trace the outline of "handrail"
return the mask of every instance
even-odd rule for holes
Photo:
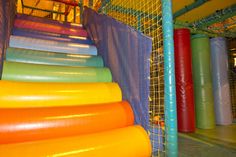
[[[74,7],[78,6],[79,2],[72,0],[50,0],[53,1],[63,3],[67,5],[74,6]]]
[[[49,10],[38,8],[25,5],[24,4],[24,8],[32,9],[37,10],[48,12],[59,14],[63,14],[64,16],[64,12],[60,12],[52,10]]]

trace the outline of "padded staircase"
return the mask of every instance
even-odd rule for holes
[[[96,157],[151,157],[151,145],[146,131],[140,126],[134,124],[134,115],[130,104],[126,101],[122,100],[122,94],[118,84],[113,82],[111,71],[104,65],[102,57],[97,55],[97,49],[89,38],[85,29],[80,25],[55,21],[41,18],[18,14],[15,20],[6,55],[3,67],[2,79],[0,82],[0,156],[9,157],[41,157],[52,156],[59,157],[63,156]]]

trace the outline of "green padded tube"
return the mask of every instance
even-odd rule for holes
[[[192,50],[192,61],[193,69],[194,89],[196,120],[196,124],[197,128],[206,129],[210,129],[215,127],[215,120],[214,107],[212,81],[211,74],[210,53],[210,47],[209,38],[204,35],[199,34],[192,36],[191,42]]]
[[[86,66],[99,67],[103,67],[103,61],[102,57],[98,56],[83,55],[59,53],[54,52],[50,52],[33,50],[24,49],[16,48],[8,48],[7,51],[6,56],[6,60],[9,61],[19,62],[26,63],[41,64],[50,65],[54,65],[73,66]]]
[[[3,80],[12,80],[16,81],[33,82],[111,82],[112,80],[111,72],[108,68],[86,67],[77,67],[63,66],[45,65],[33,64],[25,63],[11,62],[5,61],[3,67],[2,81]]]

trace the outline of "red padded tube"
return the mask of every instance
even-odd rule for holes
[[[174,31],[175,53],[175,65],[176,85],[177,103],[178,125],[178,131],[181,132],[194,132],[195,130],[195,122],[194,101],[193,83],[192,74],[192,70],[191,53],[190,32],[188,29],[177,29]]]

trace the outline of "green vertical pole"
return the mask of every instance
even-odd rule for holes
[[[193,70],[194,90],[195,107],[196,119],[196,127],[202,129],[213,129],[215,126],[215,122],[214,101],[213,92],[212,81],[211,68],[210,47],[210,43],[209,38],[207,35],[201,34],[197,34],[192,36],[191,40],[192,52],[192,66]]]
[[[171,0],[162,0],[162,17],[163,33],[164,55],[164,95],[165,101],[164,99],[165,107],[165,117],[166,139],[166,156],[171,157],[177,157],[178,155],[177,131],[177,123],[176,102],[176,91],[175,82],[174,51],[173,29],[172,5],[172,4]]]

